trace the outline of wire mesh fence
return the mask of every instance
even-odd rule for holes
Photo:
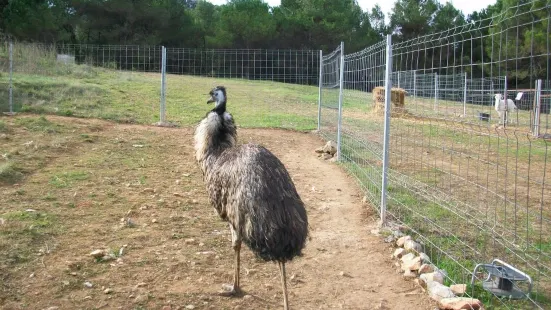
[[[338,127],[338,121],[339,107],[341,103],[341,72],[343,52],[340,45],[331,53],[322,57],[321,80],[320,84],[319,115],[319,120],[318,129],[323,136],[330,140],[335,142],[337,141]]]
[[[393,188],[389,210],[393,217],[413,228],[426,242],[436,263],[451,268],[450,281],[469,284],[476,263],[490,263],[494,258],[502,259],[531,275],[534,282],[532,293],[526,298],[534,305],[541,306],[549,303],[551,254],[549,228],[551,217],[548,201],[551,196],[551,188],[549,184],[548,144],[545,140],[533,138],[550,130],[540,126],[540,133],[534,133],[535,115],[541,115],[541,93],[536,86],[538,80],[548,81],[550,72],[537,68],[549,66],[550,46],[536,54],[533,47],[540,42],[526,34],[526,30],[538,28],[549,38],[549,7],[538,7],[538,2],[527,2],[505,11],[490,21],[461,27],[445,32],[393,45],[394,70],[413,70],[423,72],[424,85],[429,87],[429,92],[407,97],[403,116],[393,121],[390,138],[394,148],[390,156]],[[512,308],[525,307],[522,303],[517,304],[494,298],[496,303]],[[482,55],[475,54],[470,47],[479,43]],[[427,84],[425,76],[427,72],[433,76]],[[531,110],[537,96],[537,111]],[[493,290],[496,296],[508,292]],[[472,286],[470,294],[475,294],[476,286]]]
[[[233,115],[242,127],[272,127],[311,130],[316,128],[316,115],[317,108],[315,99],[318,93],[318,84],[320,60],[319,51],[309,50],[224,49],[207,49],[167,48],[166,64],[167,82],[167,121],[172,123],[193,124],[200,120],[193,118],[194,113],[182,113],[182,111],[192,111],[198,108],[197,103],[205,104],[207,95],[211,87],[222,85],[226,87],[228,94],[228,102]],[[272,90],[271,96],[263,96],[256,90],[260,87]],[[193,93],[179,91],[179,90],[193,88]],[[204,110],[205,106],[199,105],[200,110]]]
[[[318,93],[317,85],[319,70],[319,51],[301,50],[209,50],[178,48],[167,48],[160,46],[69,44],[59,45],[36,44],[4,41],[0,43],[0,112],[18,111],[105,118],[122,122],[127,122],[189,125],[195,122],[194,114],[185,112],[194,110],[198,101],[202,101],[211,87],[225,83],[231,96],[241,99],[233,105],[236,116],[245,115],[242,126],[278,127],[306,129],[314,129],[316,125],[316,109],[314,96]],[[253,89],[260,86],[273,87],[281,82],[287,84],[276,99],[258,97]],[[113,97],[113,92],[126,95]],[[296,116],[288,117],[292,110]],[[121,98],[113,103],[114,98]],[[10,100],[9,91],[13,94]]]
[[[314,50],[275,50],[253,49],[201,49],[179,48],[167,48],[167,73],[219,78],[237,78],[298,84],[305,85],[317,85],[319,65],[319,52]]]
[[[0,42],[0,112],[10,112],[10,101],[12,112],[24,112],[47,113],[70,116],[97,117],[124,122],[135,122],[150,123],[159,119],[159,113],[161,60],[161,47],[151,46],[80,45],[56,45],[16,42]],[[120,101],[113,102],[112,92],[126,93]],[[7,93],[10,88],[12,92],[12,98]]]
[[[478,21],[443,32],[393,44],[391,81],[394,88],[390,101],[382,101],[385,69],[385,45],[381,43],[345,57],[342,111],[342,163],[359,181],[372,205],[381,211],[381,197],[385,192],[381,185],[384,160],[383,146],[386,138],[389,144],[389,159],[386,217],[407,227],[423,244],[433,263],[447,272],[447,282],[468,284],[468,295],[482,299],[488,307],[516,309],[523,308],[547,308],[551,305],[551,198],[549,133],[550,51],[550,5],[535,1],[519,4],[488,20]],[[506,288],[499,283],[485,283],[481,273],[473,273],[477,264],[490,264],[495,259],[500,259],[528,274],[533,282],[531,287],[527,282],[516,282]],[[326,113],[322,118],[322,130],[330,140],[335,134],[326,123],[339,124],[338,115]],[[391,104],[390,135],[384,135],[384,104]],[[324,59],[323,68],[331,67],[331,59]],[[336,100],[324,100],[322,95],[322,106]],[[326,78],[333,86],[340,82]]]
[[[349,170],[360,182],[366,190],[367,197],[373,206],[380,208],[382,180],[384,131],[384,101],[379,105],[369,105],[377,95],[375,92],[371,93],[366,92],[385,86],[386,44],[383,42],[356,53],[345,55],[344,60],[344,67],[345,85],[349,86],[344,91],[342,122],[342,141],[341,149],[343,164],[347,166]],[[379,102],[385,98],[381,97]]]

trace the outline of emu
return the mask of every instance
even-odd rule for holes
[[[209,92],[207,103],[215,102],[215,106],[197,126],[194,134],[196,159],[202,171],[210,202],[222,220],[229,222],[235,256],[233,285],[223,285],[222,296],[232,296],[240,294],[240,252],[243,241],[257,257],[265,261],[278,262],[284,299],[284,309],[288,309],[288,302],[285,263],[302,254],[308,234],[308,219],[305,207],[288,172],[280,160],[264,147],[254,144],[237,145],[237,132],[232,115],[226,111],[226,90],[224,86],[217,86]]]
[[[518,109],[517,108],[513,100],[509,99],[507,99],[507,106],[505,106],[505,102],[504,97],[500,94],[495,94],[495,109],[499,116],[500,120],[500,124],[505,124],[506,120],[506,111],[515,111]],[[511,118],[507,117],[507,122],[510,123],[510,119]]]

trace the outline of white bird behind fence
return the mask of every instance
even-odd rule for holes
[[[512,99],[507,99],[507,103],[506,104],[502,94],[495,94],[495,109],[499,116],[499,123],[501,124],[505,124],[506,112],[515,111],[517,110],[517,107]],[[511,118],[507,117],[508,123],[512,122],[511,121]]]

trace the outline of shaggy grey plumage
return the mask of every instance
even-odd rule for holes
[[[232,295],[239,292],[239,266],[241,242],[245,242],[256,255],[266,261],[275,261],[279,263],[283,289],[285,310],[288,306],[286,286],[285,263],[300,255],[305,244],[308,233],[308,222],[306,210],[286,169],[279,159],[264,147],[253,144],[237,145],[237,133],[233,118],[226,110],[226,91],[222,85],[211,90],[208,102],[216,102],[215,108],[207,113],[206,117],[200,122],[195,131],[195,142],[196,158],[202,170],[210,201],[222,219],[229,222],[232,235],[232,243],[236,256],[234,279],[234,285],[229,287],[227,294]]]

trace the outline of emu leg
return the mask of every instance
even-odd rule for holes
[[[241,245],[242,241],[240,235],[236,231],[230,223],[230,228],[232,236],[232,246],[234,250],[235,254],[234,273],[234,278],[233,285],[227,285],[227,284],[223,286],[224,291],[219,294],[225,296],[234,296],[241,293],[240,286],[240,253]]]
[[[287,289],[286,278],[285,263],[283,262],[279,262],[279,266],[281,275],[281,280],[283,293],[284,299],[284,310],[288,310],[289,309],[288,304],[288,298]]]

